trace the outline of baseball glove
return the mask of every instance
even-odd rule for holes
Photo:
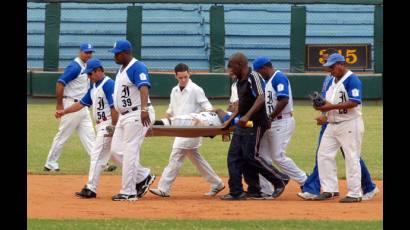
[[[107,134],[103,135],[106,137],[112,137],[114,133],[115,129],[115,126],[110,125],[106,127]]]
[[[325,100],[321,95],[321,94],[316,91],[311,95],[309,95],[310,98],[312,102],[315,107],[320,107],[324,105],[325,104]]]

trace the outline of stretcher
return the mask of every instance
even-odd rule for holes
[[[146,137],[157,136],[162,136],[185,137],[213,137],[219,135],[230,134],[228,133],[233,132],[233,126],[229,129],[223,129],[222,130],[223,126],[213,126],[205,127],[195,126],[191,127],[185,126],[170,126],[158,125],[154,125],[146,132]]]

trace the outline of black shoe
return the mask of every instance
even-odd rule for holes
[[[108,165],[107,163],[108,168],[107,166],[104,170],[106,172],[111,172],[116,170],[117,166],[115,165]]]
[[[350,203],[361,202],[362,200],[362,198],[360,197],[356,197],[358,198],[354,197],[347,196],[343,198],[338,202],[343,203]]]
[[[50,169],[46,167],[44,167],[43,171],[59,172],[58,171],[60,170],[58,169]]]
[[[147,192],[149,189],[150,185],[152,185],[156,178],[157,177],[153,174],[149,174],[144,180],[136,185],[137,195],[138,198],[142,198]]]
[[[96,193],[92,191],[85,186],[80,192],[76,192],[75,195],[80,198],[96,198]]]
[[[112,200],[115,201],[137,201],[138,199],[136,195],[130,195],[122,194],[118,194],[113,196],[112,195]]]
[[[339,192],[324,192],[322,193],[318,196],[312,199],[315,200],[326,200],[339,196]]]
[[[246,193],[242,192],[241,194],[234,196],[229,193],[219,198],[222,200],[226,200],[228,201],[235,200],[246,200]]]
[[[246,197],[249,199],[260,200],[269,200],[273,199],[272,196],[261,192],[262,193],[246,193]]]
[[[275,185],[274,187],[275,189],[273,193],[272,194],[272,198],[275,199],[282,195],[282,194],[284,191],[286,186],[289,182],[289,180],[283,180],[282,185]]]

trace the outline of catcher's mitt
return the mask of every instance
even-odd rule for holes
[[[325,104],[325,100],[321,95],[321,94],[316,91],[311,95],[309,95],[310,99],[311,99],[314,106],[316,107],[320,107],[324,105]]]

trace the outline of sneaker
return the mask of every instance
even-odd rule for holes
[[[246,194],[247,193],[243,192],[241,194],[234,196],[229,193],[219,198],[222,200],[230,201],[237,200],[246,200]]]
[[[338,202],[343,203],[351,203],[360,202],[362,201],[362,197],[353,197],[347,196],[343,198]]]
[[[315,200],[313,199],[319,196],[308,192],[300,192],[296,195],[299,197],[305,200]]]
[[[221,183],[216,187],[213,186],[210,191],[204,194],[206,196],[214,196],[216,195],[225,188],[225,185],[222,183]]]
[[[106,172],[111,172],[116,170],[117,168],[117,166],[115,165],[111,165],[107,164],[106,168],[103,170]]]
[[[138,198],[142,198],[148,191],[149,188],[155,180],[156,178],[157,177],[153,174],[149,174],[144,180],[136,185],[137,192],[137,196]]]
[[[274,198],[271,195],[267,194],[260,192],[262,193],[247,193],[246,196],[248,199],[259,200],[271,200]]]
[[[138,199],[136,195],[128,195],[119,193],[119,194],[112,196],[112,200],[115,201],[137,201]]]
[[[155,195],[163,197],[170,197],[170,196],[169,194],[162,191],[158,189],[149,189],[149,191]]]
[[[75,195],[80,198],[96,198],[96,193],[92,191],[85,186],[84,187],[80,192],[76,192]]]
[[[279,197],[284,191],[286,186],[289,182],[289,180],[283,180],[283,184],[278,186],[278,185],[273,187],[275,188],[275,189],[271,196],[273,199],[274,197],[274,199]]]
[[[322,193],[318,196],[312,199],[315,200],[327,200],[332,198],[337,197],[339,196],[339,192],[324,192]]]
[[[380,192],[380,191],[376,186],[373,190],[363,195],[362,200],[369,200],[373,199],[376,194]]]
[[[43,171],[56,172],[61,171],[58,169],[52,169],[45,167],[44,167]]]

